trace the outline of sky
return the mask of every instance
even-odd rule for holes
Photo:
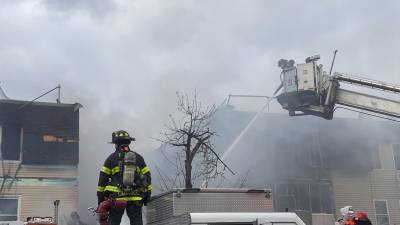
[[[281,58],[292,59],[299,63],[310,55],[321,54],[321,62],[328,71],[335,48],[339,50],[333,70],[393,83],[400,83],[400,1],[352,1],[336,0],[326,1],[210,0],[197,1],[191,0],[96,0],[29,0],[23,1],[1,0],[0,5],[0,82],[7,96],[14,99],[30,100],[60,84],[62,88],[61,101],[67,103],[82,103],[80,129],[81,150],[80,177],[89,177],[82,193],[94,195],[90,192],[96,187],[97,172],[105,157],[112,151],[107,143],[113,130],[125,129],[138,139],[134,149],[144,154],[157,148],[159,144],[155,139],[163,129],[163,125],[168,122],[168,115],[176,113],[176,91],[192,93],[196,90],[204,104],[219,104],[230,94],[244,94],[271,95],[279,84],[279,69],[276,62]],[[55,92],[45,97],[42,101],[55,101],[56,97]],[[93,163],[86,165],[84,160],[88,157],[94,157]],[[251,109],[262,108],[258,101]]]

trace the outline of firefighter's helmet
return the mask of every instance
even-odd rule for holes
[[[123,130],[119,130],[112,133],[112,139],[111,143],[118,144],[122,143],[123,144],[129,144],[132,142],[130,141],[135,141],[135,138],[132,138],[129,134],[129,133]]]
[[[360,212],[359,212],[354,215],[353,220],[355,225],[372,225],[371,222],[368,217],[366,213]]]

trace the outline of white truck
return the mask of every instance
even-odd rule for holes
[[[271,225],[275,224],[284,225],[306,225],[299,216],[295,213],[290,212],[278,213],[273,212],[273,208],[271,190],[263,189],[258,189],[254,190],[248,189],[176,189],[153,197],[147,206],[147,224],[152,225],[167,225],[171,224],[184,225],[259,225]]]

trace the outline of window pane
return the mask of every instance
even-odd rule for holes
[[[389,225],[389,217],[386,215],[377,215],[377,225]]]
[[[394,144],[393,147],[393,151],[395,163],[395,166],[397,170],[400,170],[400,145],[398,144]]]
[[[310,184],[311,202],[312,213],[321,213],[320,189],[319,185],[317,184]]]
[[[16,125],[6,125],[2,127],[1,150],[3,159],[10,160],[19,160],[20,156],[20,132],[21,128]]]
[[[0,158],[1,160],[3,156],[2,155],[2,126],[0,126]]]
[[[376,214],[388,214],[387,212],[386,201],[375,201],[375,206]]]
[[[309,188],[309,184],[298,184],[298,191],[296,195],[296,199],[297,209],[304,210],[310,210],[310,199]]]
[[[1,216],[0,214],[0,221],[17,221],[17,216]]]
[[[18,199],[0,199],[0,217],[2,214],[6,214],[17,215],[18,209]]]
[[[333,205],[331,197],[333,195],[331,191],[331,186],[328,184],[322,184],[320,185],[321,197],[321,202],[322,212],[325,213],[329,213],[329,214],[334,212],[334,210],[332,206]]]

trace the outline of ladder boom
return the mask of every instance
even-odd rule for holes
[[[335,80],[353,84],[356,84],[362,86],[373,88],[396,93],[400,93],[400,86],[393,84],[388,83],[386,82],[378,81],[374,80],[347,74],[343,73],[335,72],[334,74],[334,78]]]
[[[342,89],[338,88],[336,94],[336,104],[339,104],[368,111],[378,113],[389,116],[400,118],[400,102],[398,101],[370,95]]]

